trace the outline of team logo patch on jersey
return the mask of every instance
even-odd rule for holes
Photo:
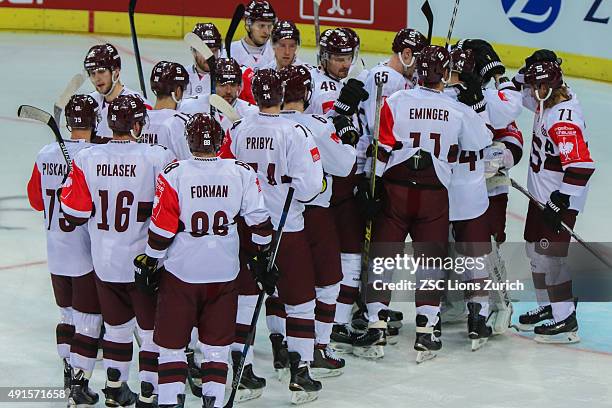
[[[560,153],[564,155],[566,159],[567,160],[568,160],[570,155],[574,150],[574,143],[570,142],[563,142],[559,144],[559,149]]]
[[[579,149],[579,130],[573,126],[569,126],[562,124],[556,124],[551,130],[553,138],[557,143],[559,151],[562,156],[562,161],[565,163],[577,161],[581,160]]]
[[[200,85],[198,85],[197,87],[196,85],[195,92],[198,93],[202,93],[203,89],[204,88]]]
[[[314,148],[310,150],[311,155],[314,163],[320,160],[320,155],[319,151],[317,147],[314,147]]]

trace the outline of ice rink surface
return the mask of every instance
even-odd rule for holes
[[[443,350],[436,359],[419,366],[415,365],[413,306],[407,303],[395,303],[393,307],[404,312],[405,318],[398,345],[385,347],[386,358],[373,362],[348,356],[344,376],[323,381],[323,389],[317,402],[307,405],[313,407],[562,407],[612,407],[612,305],[604,303],[582,303],[578,308],[582,342],[571,346],[538,345],[527,336],[512,333],[492,339],[482,350],[472,354],[463,324],[443,327]],[[53,103],[71,77],[82,69],[82,60],[88,48],[97,43],[111,41],[119,47],[123,62],[122,81],[130,88],[139,89],[130,39],[93,36],[10,33],[0,33],[1,77],[0,129],[5,147],[1,147],[0,198],[0,316],[0,386],[60,386],[62,378],[61,365],[55,349],[55,327],[60,314],[54,302],[47,268],[42,215],[31,210],[26,199],[26,186],[36,153],[54,138],[46,126],[16,119],[17,106],[28,103],[52,112]],[[589,144],[596,166],[585,211],[579,216],[576,230],[587,241],[611,242],[612,220],[610,213],[612,198],[610,184],[612,148],[609,131],[609,119],[612,114],[612,85],[568,77],[567,82],[576,91],[584,109],[590,140]],[[268,385],[262,398],[245,403],[244,407],[289,406],[288,386],[275,380],[271,362],[271,351],[264,322],[260,319],[255,351],[255,371],[268,379]],[[140,45],[146,81],[155,62],[163,59],[191,64],[191,54],[181,40],[142,39]],[[519,193],[511,191],[507,231],[509,241],[520,242],[528,203]],[[525,153],[521,162],[512,172],[512,177],[525,185],[533,115],[525,110],[518,123],[525,138]],[[98,391],[103,387],[104,375],[101,362],[92,376],[92,387]],[[0,406],[36,407],[65,405],[38,403],[0,404]],[[369,68],[382,59],[381,55],[364,55]],[[299,53],[307,61],[314,62],[314,51],[305,49]],[[132,366],[131,388],[138,391],[136,371]],[[187,406],[200,407],[199,401],[189,395]],[[523,303],[515,306],[522,313],[534,305]],[[86,82],[80,92],[87,93],[94,89]]]

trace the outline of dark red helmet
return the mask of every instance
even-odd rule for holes
[[[215,68],[215,78],[217,84],[222,85],[230,83],[237,84],[242,84],[242,71],[239,64],[232,58],[220,58],[216,61]]]
[[[475,60],[474,53],[472,49],[465,49],[458,47],[454,47],[450,53],[451,57],[451,70],[460,73],[470,73],[474,72],[475,66]]]
[[[349,40],[353,43],[355,48],[359,50],[360,44],[360,38],[356,31],[351,28],[347,27],[341,27],[337,29],[340,30],[347,34],[349,38]]]
[[[221,49],[222,45],[222,38],[220,33],[216,26],[212,23],[197,23],[194,28],[192,32],[198,36],[209,48]]]
[[[150,81],[151,90],[155,93],[156,96],[170,96],[179,86],[184,91],[189,83],[189,77],[185,67],[178,63],[165,61],[159,61],[154,67],[151,74]]]
[[[354,39],[347,34],[346,31],[339,29],[327,29],[321,35],[319,45],[321,60],[327,60],[332,55],[354,55],[357,45]]]
[[[524,77],[525,83],[537,89],[543,84],[547,85],[549,88],[554,89],[561,87],[564,83],[562,69],[556,62],[544,61],[536,62],[529,66]]]
[[[108,44],[96,45],[90,48],[84,60],[84,69],[88,72],[99,69],[108,69],[112,71],[116,69],[121,69],[121,60],[117,50],[112,44],[106,43]]]
[[[392,44],[392,51],[395,53],[400,53],[407,48],[411,49],[412,53],[416,54],[420,53],[423,48],[428,45],[426,37],[418,31],[413,29],[408,28],[404,28],[396,34]]]
[[[254,98],[259,107],[269,107],[282,104],[284,95],[284,85],[278,72],[273,69],[262,69],[257,71],[256,71],[252,79],[252,83],[251,87]]]
[[[450,57],[449,53],[445,48],[440,46],[431,45],[423,48],[417,61],[417,71],[420,81],[424,84],[436,84],[447,79],[446,76],[446,70],[450,68]]]
[[[89,95],[77,94],[72,96],[66,105],[65,112],[67,126],[71,129],[96,129],[99,119],[99,106],[95,99]]]
[[[300,44],[300,32],[296,25],[292,22],[287,20],[279,20],[275,25],[272,31],[271,37],[273,43],[277,43],[279,41],[283,39],[292,39],[296,41],[299,46]]]
[[[285,85],[284,102],[288,102],[303,101],[307,104],[309,101],[312,94],[312,89],[313,87],[311,74],[307,68],[301,65],[290,65],[280,70],[280,76]]]
[[[276,14],[272,6],[269,1],[265,0],[251,0],[247,6],[246,5],[244,16],[247,23],[249,25],[256,21],[267,21],[276,22]]]
[[[223,131],[221,125],[212,117],[208,114],[202,113],[197,113],[190,118],[185,127],[185,136],[187,140],[189,148],[192,153],[198,152],[203,153],[216,153],[220,146],[223,135]]]
[[[140,123],[143,127],[146,122],[147,116],[147,110],[144,102],[138,95],[120,95],[112,101],[109,105],[107,118],[109,127],[113,132],[120,133],[130,133],[135,123]]]

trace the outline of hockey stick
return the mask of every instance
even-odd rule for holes
[[[245,9],[244,5],[241,3],[236,7],[226,34],[225,41],[226,54],[228,58],[231,58],[231,44],[236,31],[238,26],[244,15]]]
[[[588,251],[599,260],[608,268],[612,269],[612,264],[606,259],[592,248],[576,233],[565,223],[562,220],[561,225],[566,232],[567,232]],[[510,180],[512,186],[519,191],[535,204],[537,205],[539,209],[544,210],[545,206],[537,200],[536,200],[534,196],[522,186],[515,181],[512,177]]]
[[[421,10],[427,20],[428,26],[427,40],[428,44],[432,44],[431,43],[433,32],[433,22],[434,18],[433,13],[428,0],[426,0],[423,4],[421,8]]]
[[[137,67],[141,90],[145,99],[147,99],[146,89],[144,79],[141,59],[139,49],[138,42],[135,25],[134,16],[137,0],[129,0],[129,7],[128,11],[131,31],[131,35],[133,44],[134,51]]]
[[[73,76],[66,86],[64,90],[60,95],[54,105],[54,118],[56,123],[59,124],[61,121],[61,114],[71,97],[71,96],[75,94],[85,81],[85,77],[82,73],[78,73]]]
[[[349,79],[353,79],[358,77],[364,70],[365,68],[364,63],[362,59],[358,59],[356,63],[351,67],[348,74],[346,78],[341,79],[340,83],[341,82],[345,84]]]
[[[460,0],[456,0],[450,24],[448,33],[446,39],[445,48],[448,48],[451,38],[458,10]]]
[[[224,115],[233,123],[241,119],[240,115],[237,112],[234,107],[229,104],[225,99],[216,94],[210,94],[209,97],[209,104],[219,111]]]
[[[28,105],[21,105],[18,109],[17,114],[19,118],[30,119],[44,123],[51,128],[58,144],[59,144],[63,157],[66,162],[69,172],[72,168],[71,159],[55,119],[47,112],[35,107]]]
[[[376,168],[378,145],[380,130],[380,119],[382,104],[382,93],[384,84],[381,80],[377,85],[376,96],[376,106],[374,126],[372,157],[370,180],[370,197],[374,197],[375,190]],[[371,219],[367,221],[365,231],[364,242],[361,259],[361,266],[362,274],[366,275],[362,278],[362,282],[366,282],[369,265],[369,259],[372,234],[372,221]]]
[[[319,11],[320,5],[322,0],[313,0],[313,7],[315,38],[315,47],[317,51],[317,65],[321,64],[320,63],[319,45],[320,37],[320,22]]]
[[[257,322],[263,303],[265,292],[262,290],[258,296],[250,327],[240,359],[239,363],[236,369],[232,383],[232,388],[230,396],[224,408],[232,408],[236,394],[241,378],[247,354],[254,337]],[[272,254],[267,268],[269,272],[272,268],[276,259],[282,236],[285,223],[293,197],[294,191],[294,187],[289,187],[289,189],[284,204],[279,223],[279,225],[272,244]]]
[[[188,32],[190,33],[185,34],[184,39],[185,43],[198,52],[203,55],[204,59],[208,60],[213,57],[213,53],[207,45],[207,44],[202,41],[201,38],[192,32]]]

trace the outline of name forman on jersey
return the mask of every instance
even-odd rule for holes
[[[157,179],[155,201],[149,229],[149,237],[146,254],[156,258],[166,258],[165,268],[184,282],[195,283],[228,282],[236,278],[240,266],[238,257],[239,243],[236,220],[239,216],[243,217],[251,232],[251,241],[257,245],[268,245],[271,240],[272,226],[256,174],[248,165],[233,159],[207,158],[196,158],[170,164]]]

